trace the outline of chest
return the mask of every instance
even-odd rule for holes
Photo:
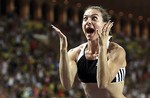
[[[97,59],[93,60],[88,60],[84,57],[86,56],[84,54],[78,62],[77,65],[78,71],[77,72],[79,77],[81,81],[87,83],[92,83],[90,82],[95,83],[96,83],[96,78],[97,68],[96,63],[97,65]]]

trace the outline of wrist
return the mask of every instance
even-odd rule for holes
[[[101,49],[107,49],[107,45],[103,45],[102,44]]]
[[[100,45],[99,48],[99,50],[103,49],[107,49],[107,45]]]
[[[106,52],[107,51],[107,47],[105,46],[101,46],[99,49],[100,54],[102,52]]]
[[[62,48],[61,47],[60,52],[67,52],[67,48]]]

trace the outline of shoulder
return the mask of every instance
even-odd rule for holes
[[[70,53],[74,52],[77,53],[75,52],[80,52],[82,48],[83,48],[86,43],[84,43],[76,47],[69,50],[68,52]]]
[[[114,42],[110,42],[109,48],[108,48],[110,52],[112,51],[114,53],[120,54],[121,53],[126,54],[125,49],[120,45]]]
[[[76,47],[69,50],[68,52],[69,56],[74,58],[75,60],[77,58],[81,50],[84,46],[86,43],[84,43]]]
[[[123,63],[119,65],[121,65],[123,66],[121,67],[126,66],[126,53],[124,48],[118,44],[114,42],[111,42],[109,47],[108,50],[109,56],[112,61],[116,62],[120,61],[118,62]]]

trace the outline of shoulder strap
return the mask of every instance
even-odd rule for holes
[[[86,47],[87,43],[84,43],[82,48],[77,59],[77,63],[78,62],[80,58],[84,55],[84,51]]]
[[[107,43],[107,49],[108,49],[110,42],[111,41],[109,41],[112,36],[109,36]]]

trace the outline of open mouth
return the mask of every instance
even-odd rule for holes
[[[94,33],[95,30],[93,28],[88,27],[88,29],[87,27],[85,31],[87,31],[85,32],[92,34],[90,33]]]

